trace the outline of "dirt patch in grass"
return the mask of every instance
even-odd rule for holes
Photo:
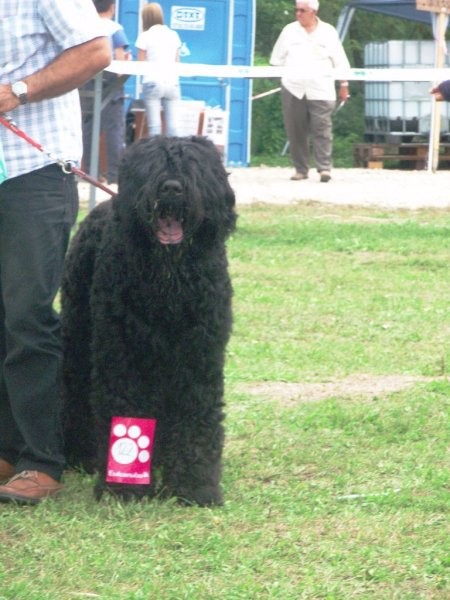
[[[405,390],[419,382],[428,382],[436,378],[407,375],[396,375],[380,376],[360,374],[341,379],[331,379],[325,382],[309,383],[264,382],[239,385],[241,391],[255,395],[259,395],[278,400],[285,406],[293,405],[302,402],[312,402],[334,397],[362,396],[366,397],[385,396],[389,394]]]

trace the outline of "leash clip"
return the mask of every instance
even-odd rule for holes
[[[69,174],[73,173],[73,165],[71,161],[69,160],[64,161],[60,160],[58,161],[60,165],[62,170],[65,174]]]

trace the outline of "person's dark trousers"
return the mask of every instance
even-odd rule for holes
[[[300,99],[291,94],[287,89],[282,86],[281,94],[283,118],[285,129],[289,142],[289,150],[296,171],[307,175],[309,168],[310,142],[312,139],[317,172],[330,171],[332,167],[332,113],[335,106],[335,101],[312,101],[304,97]]]
[[[106,176],[108,183],[118,183],[118,169],[125,143],[125,122],[124,101],[123,96],[112,100],[105,105],[101,112],[101,119],[100,132],[105,134],[106,157],[107,163],[107,171]],[[90,168],[91,152],[93,115],[91,111],[87,110],[83,112],[83,146],[84,150],[83,157],[84,167],[88,172]]]
[[[107,165],[107,179],[108,183],[118,183],[118,172],[120,160],[124,149],[125,139],[125,123],[124,98],[118,98],[108,103],[102,112],[102,120],[101,127],[105,134]]]
[[[62,358],[59,315],[53,310],[53,302],[59,288],[65,255],[71,230],[78,211],[78,197],[76,183],[73,174],[64,174],[60,167],[54,164],[24,175],[7,180],[0,185],[0,337],[0,456],[15,466],[16,472],[35,470],[47,473],[56,480],[60,479],[65,464],[61,425],[61,370]]]

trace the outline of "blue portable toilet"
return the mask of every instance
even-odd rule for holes
[[[177,31],[183,44],[181,61],[185,63],[219,65],[252,65],[255,29],[255,8],[256,0],[179,0],[174,2],[169,0],[160,0],[166,24]],[[226,153],[228,166],[248,166],[250,159],[251,107],[252,81],[248,79],[209,77],[182,77],[180,82],[183,99],[204,101],[208,107],[218,107],[229,112],[228,144]],[[137,58],[134,43],[140,30],[140,12],[147,0],[116,0],[116,18],[123,25],[132,47],[133,57]],[[127,95],[137,97],[136,78],[130,78],[126,86]]]

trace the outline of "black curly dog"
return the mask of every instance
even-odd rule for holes
[[[64,414],[66,449],[69,465],[80,465],[89,472],[99,471],[94,494],[98,500],[107,489],[125,499],[145,496],[174,497],[187,504],[209,505],[222,503],[220,480],[223,443],[223,374],[226,345],[230,335],[232,320],[231,304],[232,288],[228,273],[225,241],[236,226],[235,197],[217,150],[209,140],[196,136],[185,138],[157,137],[136,142],[126,150],[120,167],[118,195],[94,209],[81,225],[69,249],[62,288],[62,326],[64,349]],[[152,464],[152,481],[148,486],[106,483],[106,468],[111,416],[154,418],[157,422]]]

